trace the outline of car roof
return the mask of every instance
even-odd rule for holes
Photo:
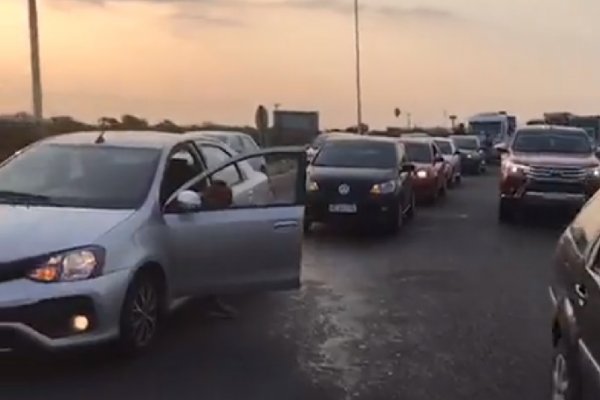
[[[443,137],[432,137],[432,140],[437,141],[449,142],[451,143],[452,141],[450,137],[445,136]]]
[[[479,137],[476,135],[451,135],[450,138],[461,138],[474,139],[479,140]]]
[[[522,127],[517,129],[516,133],[521,132],[533,132],[544,133],[553,130],[559,130],[563,132],[582,133],[586,133],[585,129],[578,127],[558,125],[541,124],[539,125],[530,125]]]
[[[332,142],[351,141],[365,141],[372,142],[389,143],[393,144],[397,143],[397,139],[388,137],[378,136],[363,135],[353,134],[344,134],[342,135],[336,135],[329,138],[328,137],[328,141]]]
[[[400,142],[415,143],[431,144],[435,141],[433,137],[418,137],[414,136],[416,137],[404,137],[406,138],[401,137],[398,139]]]
[[[110,131],[106,130],[102,135],[102,131],[94,131],[78,132],[58,135],[45,138],[39,143],[52,144],[77,145],[100,145],[122,147],[163,149],[171,147],[178,143],[183,142],[189,139],[180,134],[154,131]],[[95,143],[101,134],[104,140],[102,143]],[[207,142],[214,142],[214,140],[207,140]]]
[[[246,136],[250,137],[252,136],[243,132],[235,131],[230,131],[208,130],[205,131],[193,131],[185,132],[182,136],[196,138],[200,137],[221,136],[231,137],[240,136]]]

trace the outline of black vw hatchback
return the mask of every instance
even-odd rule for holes
[[[415,209],[415,198],[412,185],[412,173],[415,167],[407,161],[403,144],[393,139],[374,137],[349,135],[329,139],[317,153],[308,170],[307,177],[307,192],[305,230],[309,231],[313,222],[337,223],[350,220],[369,224],[373,223],[390,233],[397,232],[405,220],[413,216]]]

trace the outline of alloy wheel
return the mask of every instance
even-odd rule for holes
[[[156,288],[150,281],[142,282],[141,283],[131,304],[130,317],[130,323],[132,339],[137,347],[144,347],[152,341],[157,330],[158,322],[158,294]]]
[[[567,362],[563,354],[558,354],[555,358],[553,367],[552,376],[552,400],[568,400],[567,395],[569,387],[569,383],[568,370]]]

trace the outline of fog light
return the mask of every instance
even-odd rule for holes
[[[79,332],[81,332],[87,330],[89,326],[89,319],[85,316],[81,315],[77,315],[72,318],[72,325],[73,329]]]

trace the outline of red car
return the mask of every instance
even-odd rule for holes
[[[430,138],[413,138],[409,139],[402,139],[401,142],[405,145],[407,157],[409,162],[415,165],[415,170],[413,174],[413,186],[417,199],[422,202],[434,203],[440,197],[445,196],[447,189],[447,183],[451,173],[450,167],[443,157],[439,149]]]

